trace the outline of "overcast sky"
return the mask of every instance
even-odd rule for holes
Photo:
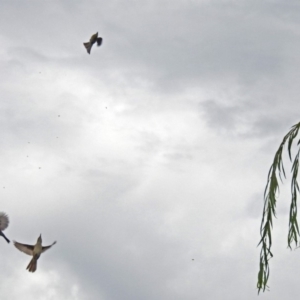
[[[41,232],[45,246],[56,240],[57,244],[39,258],[37,271],[32,274],[25,270],[30,258],[0,238],[0,291],[2,299],[51,300],[186,300],[295,299],[299,296],[300,252],[287,250],[289,184],[287,180],[278,202],[277,218],[274,224],[274,257],[271,261],[270,291],[257,296],[256,282],[259,264],[259,230],[263,206],[263,194],[270,165],[283,136],[300,118],[300,1],[220,1],[168,1],[164,0],[138,1],[11,0],[0,2],[0,210],[9,214],[11,224],[5,232],[10,239],[33,245]],[[93,47],[89,56],[83,45],[97,30],[103,39],[102,47]]]

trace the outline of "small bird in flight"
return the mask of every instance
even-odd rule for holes
[[[37,261],[42,253],[49,249],[50,248],[55,244],[56,244],[56,241],[51,244],[52,245],[46,246],[42,246],[42,239],[41,235],[40,235],[37,240],[37,243],[34,245],[30,245],[19,243],[15,241],[14,242],[15,247],[19,250],[33,257],[28,265],[26,269],[30,272],[35,272],[37,267]]]
[[[9,224],[9,220],[8,215],[3,212],[0,212],[0,235],[8,242],[6,243],[10,243],[10,240],[6,237],[2,231],[3,231],[7,228]]]
[[[88,53],[89,55],[90,53],[91,49],[93,45],[97,42],[97,46],[100,46],[102,43],[102,38],[100,37],[98,37],[98,32],[96,33],[95,34],[91,36],[90,41],[86,43],[83,43]]]

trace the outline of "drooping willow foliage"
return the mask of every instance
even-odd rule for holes
[[[292,175],[291,186],[291,199],[289,219],[288,246],[291,250],[292,248],[293,242],[296,247],[298,246],[299,230],[297,219],[297,198],[299,190],[299,186],[297,180],[299,164],[300,139],[297,144],[299,148],[293,160],[292,159],[291,148],[300,128],[300,122],[295,124],[285,136],[276,153],[268,175],[268,179],[264,194],[264,206],[260,231],[261,238],[258,245],[261,245],[260,260],[257,285],[258,293],[262,290],[264,291],[269,286],[267,285],[270,273],[269,261],[273,256],[271,251],[272,243],[272,237],[273,217],[276,217],[276,202],[279,192],[279,178],[282,182],[282,176],[286,177],[282,157],[284,146],[287,144],[288,155],[292,163],[292,167],[291,171]]]

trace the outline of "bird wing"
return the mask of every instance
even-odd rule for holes
[[[30,245],[19,243],[15,241],[12,242],[14,242],[14,246],[19,250],[22,252],[24,252],[26,254],[33,256],[33,252],[34,246],[32,245]]]
[[[102,38],[100,37],[98,38],[97,39],[97,46],[100,46],[102,43]]]
[[[56,241],[51,244],[52,245],[42,247],[42,253],[46,251],[51,248],[55,243],[56,245]]]
[[[0,212],[0,229],[1,231],[5,230],[8,226],[9,224],[9,220],[8,215],[3,212]]]

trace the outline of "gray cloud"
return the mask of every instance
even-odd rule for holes
[[[39,262],[36,274],[29,274],[24,270],[29,258],[4,243],[0,243],[2,253],[0,283],[3,296],[10,299],[80,299],[252,299],[257,298],[255,287],[258,268],[259,249],[255,248],[259,239],[259,224],[263,206],[262,194],[272,158],[284,134],[297,122],[299,83],[298,3],[294,1],[287,3],[278,0],[265,2],[228,1],[174,2],[160,1],[142,2],[54,1],[45,3],[12,1],[0,3],[0,70],[0,160],[1,164],[0,181],[1,209],[9,214],[12,222],[7,230],[8,238],[32,244],[41,232],[45,242],[59,241]],[[276,243],[271,268],[271,292],[262,296],[267,299],[295,299],[297,271],[290,264],[292,255],[285,256],[287,205],[278,207],[280,219],[275,232]],[[97,30],[104,44],[87,55],[82,44]],[[288,194],[288,182],[283,189]]]

